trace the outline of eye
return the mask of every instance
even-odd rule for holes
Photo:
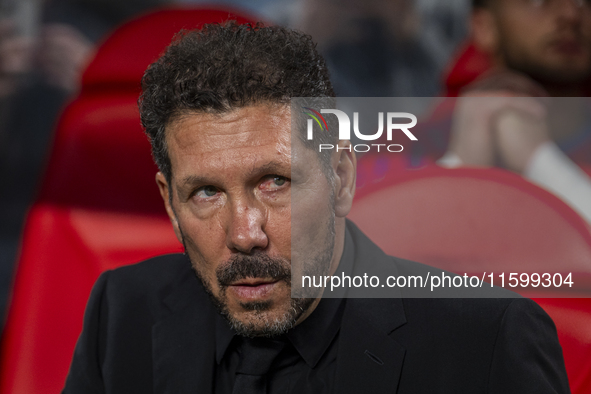
[[[286,182],[287,180],[283,177],[274,177],[273,180],[274,184],[278,186],[283,186]]]
[[[276,175],[272,175],[267,177],[263,180],[263,181],[260,186],[261,189],[272,191],[280,189],[286,185],[288,184],[289,180],[288,178],[281,176]]]
[[[204,186],[200,188],[196,191],[195,196],[199,197],[200,198],[209,198],[214,196],[218,193],[218,189],[214,186],[208,185],[209,186]]]

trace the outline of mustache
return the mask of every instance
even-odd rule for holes
[[[262,252],[258,252],[251,255],[235,255],[216,269],[216,276],[220,287],[228,286],[239,280],[249,278],[270,278],[276,281],[282,280],[291,285],[291,267],[289,262],[281,258],[273,258]]]

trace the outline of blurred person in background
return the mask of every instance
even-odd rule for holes
[[[434,96],[441,90],[439,74],[448,61],[451,50],[464,36],[465,24],[461,18],[466,0],[446,2],[435,0],[371,0],[362,2],[349,0],[328,0],[314,1],[304,0],[299,19],[294,26],[309,34],[315,39],[322,54],[327,60],[337,95],[348,97],[401,97]]]
[[[260,20],[282,26],[292,26],[300,13],[303,0],[172,0],[175,4],[183,6],[202,6],[222,8],[228,8],[255,16]]]
[[[591,113],[589,100],[573,98],[588,96],[591,91],[591,2],[584,0],[473,0],[473,9],[471,17],[472,39],[474,46],[487,57],[491,65],[490,69],[460,91],[461,95],[453,115],[452,129],[447,153],[438,163],[448,167],[469,166],[498,166],[514,171],[559,196],[581,214],[587,221],[591,222],[591,180],[581,167],[591,166]]]

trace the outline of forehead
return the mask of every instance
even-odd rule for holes
[[[563,37],[591,37],[591,8],[589,0],[491,0],[488,7],[494,16],[494,20],[502,33],[512,35],[508,39],[530,45],[541,44]]]
[[[290,106],[266,106],[253,106],[234,109],[228,112],[219,114],[212,113],[190,112],[183,113],[172,120],[166,129],[166,139],[169,146],[183,148],[190,144],[198,144],[199,151],[208,152],[229,148],[239,148],[248,145],[263,145],[273,141],[278,141],[289,137],[290,125]]]
[[[289,164],[291,151],[291,130],[290,107],[286,105],[259,105],[234,109],[230,112],[219,114],[188,112],[177,117],[166,127],[166,140],[174,176],[181,176],[187,172],[198,170],[203,171],[227,171],[234,168],[248,168],[259,165],[261,161],[282,161]]]

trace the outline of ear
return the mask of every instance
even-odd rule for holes
[[[160,171],[156,175],[156,182],[158,186],[161,196],[164,202],[166,211],[171,222],[173,226],[174,231],[179,242],[183,243],[183,239],[175,212],[172,206],[172,199],[170,195],[171,190],[165,177]]]
[[[471,34],[472,40],[477,49],[491,55],[496,55],[499,47],[499,32],[495,16],[492,11],[487,8],[480,8],[472,11],[471,20]]]
[[[335,213],[336,217],[345,217],[349,212],[351,208],[355,192],[356,176],[356,155],[349,140],[344,140],[338,142],[338,150],[336,154],[333,158],[333,162],[335,170]]]

